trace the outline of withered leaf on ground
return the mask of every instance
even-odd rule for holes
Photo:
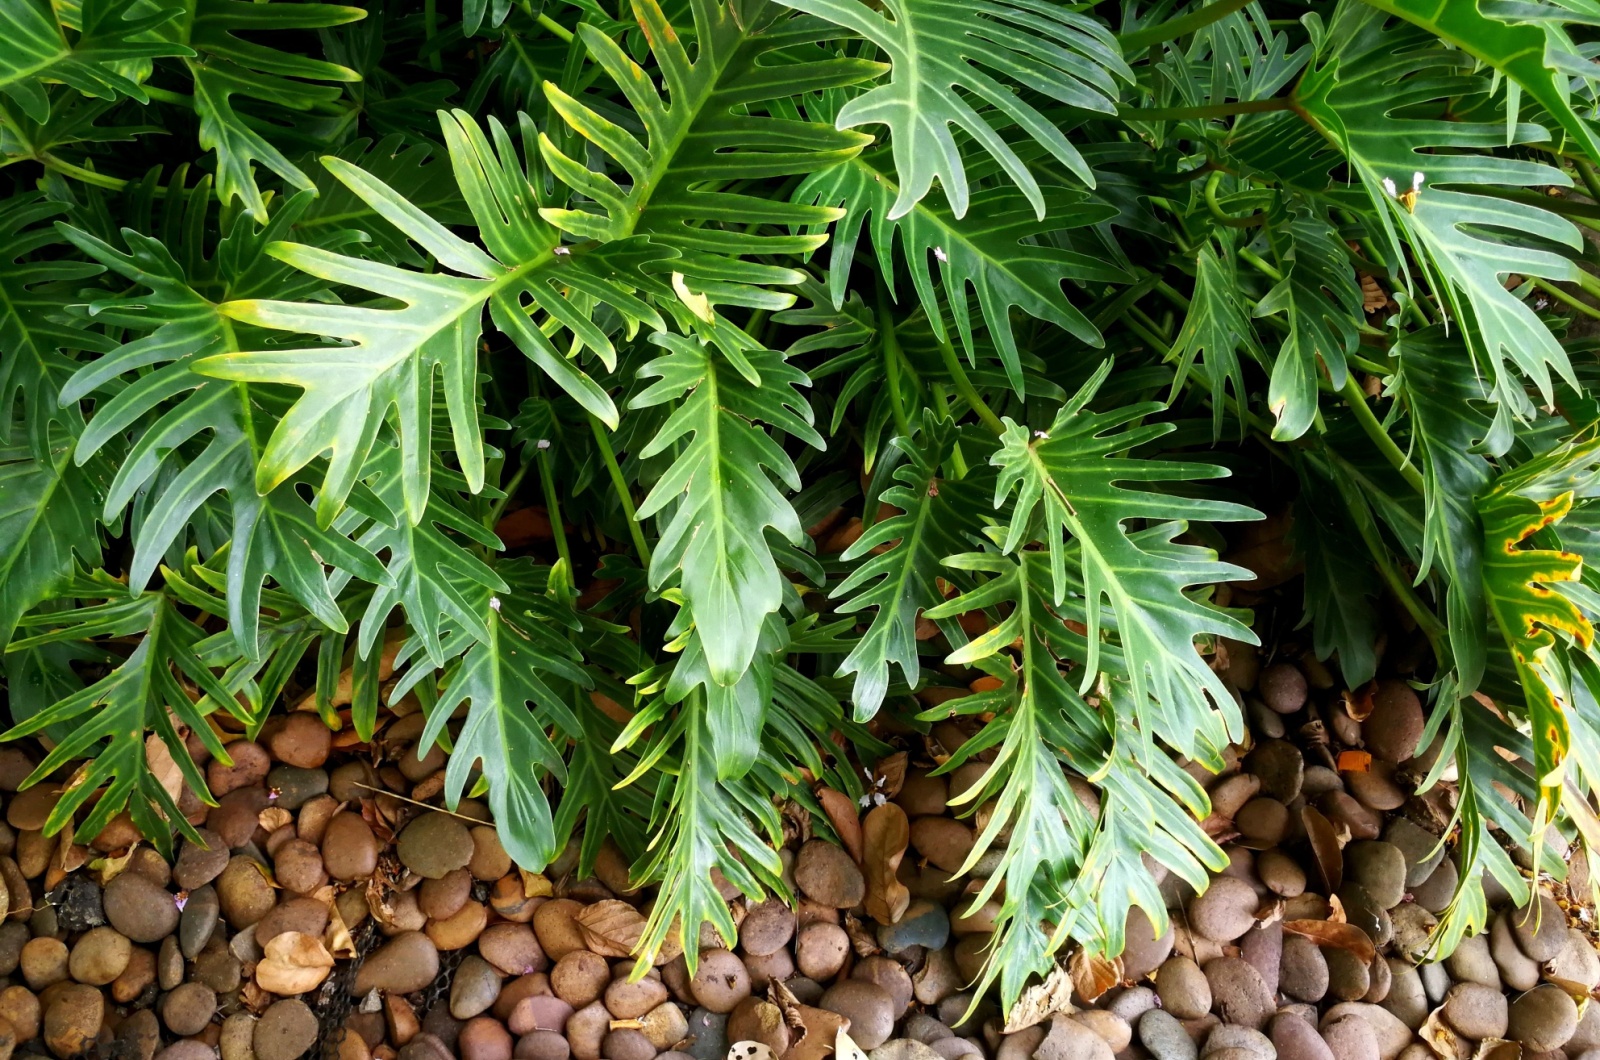
[[[624,901],[607,899],[585,907],[576,914],[575,919],[589,949],[603,957],[619,959],[631,956],[645,929],[646,920],[638,911]]]
[[[1342,886],[1343,863],[1342,850],[1333,826],[1329,820],[1315,808],[1305,807],[1302,811],[1302,820],[1312,849],[1317,870],[1324,893],[1332,894]]]
[[[883,925],[893,924],[904,914],[910,903],[910,891],[897,879],[897,873],[910,841],[909,819],[897,804],[887,803],[872,810],[867,816],[862,826],[864,853],[862,864],[866,881],[865,907],[869,915]]]
[[[1285,931],[1311,939],[1320,946],[1329,946],[1348,951],[1364,964],[1370,964],[1376,954],[1375,946],[1367,933],[1355,925],[1330,921],[1301,919],[1285,921],[1283,927]]]
[[[863,831],[855,801],[843,793],[829,787],[820,787],[817,791],[817,797],[845,849],[859,865],[863,860]]]
[[[1044,980],[1024,990],[1007,1015],[1003,1033],[1010,1034],[1042,1022],[1058,1012],[1069,1014],[1075,1011],[1071,998],[1074,986],[1068,967],[1058,965]]]
[[[261,989],[282,996],[302,994],[318,987],[334,967],[335,961],[321,939],[297,931],[286,931],[275,936],[266,943],[264,957],[255,968],[255,981]]]
[[[874,769],[874,790],[888,800],[895,798],[902,789],[908,765],[908,754],[902,750],[886,757],[878,762]]]

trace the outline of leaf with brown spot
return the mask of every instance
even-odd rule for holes
[[[822,787],[817,790],[817,798],[844,847],[857,864],[862,864],[864,855],[862,827],[855,802],[846,795],[832,788]]]
[[[1120,957],[1108,959],[1092,953],[1080,946],[1069,958],[1068,973],[1077,996],[1086,1003],[1092,1003],[1100,996],[1120,982],[1123,977],[1123,964]]]
[[[587,906],[576,914],[575,919],[589,949],[602,956],[615,959],[631,956],[644,932],[646,920],[636,909],[621,900],[609,899]]]
[[[1320,946],[1328,946],[1348,951],[1364,964],[1370,964],[1376,955],[1374,944],[1368,935],[1358,927],[1347,923],[1304,919],[1285,921],[1283,927],[1285,931],[1310,939]]]
[[[883,925],[893,924],[904,914],[910,903],[910,892],[896,877],[909,843],[909,821],[903,810],[896,804],[887,803],[870,811],[862,827],[865,855],[862,861],[866,884],[865,906],[869,915]]]

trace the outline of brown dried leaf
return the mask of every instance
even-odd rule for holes
[[[910,836],[909,821],[904,811],[896,804],[886,803],[870,811],[862,825],[864,857],[859,859],[862,863],[866,881],[865,907],[868,914],[881,924],[893,924],[904,914],[910,903],[910,891],[897,879],[897,871],[908,848]]]
[[[1376,681],[1371,681],[1357,690],[1345,690],[1341,696],[1344,710],[1355,722],[1364,722],[1371,714],[1375,706]]]
[[[90,863],[90,868],[95,870],[99,881],[103,888],[126,868],[139,844],[136,842],[120,856],[102,858]]]
[[[1319,811],[1309,806],[1301,810],[1302,820],[1313,852],[1317,870],[1324,893],[1332,894],[1342,886],[1343,863],[1342,849],[1332,823]]]
[[[1375,947],[1369,936],[1360,928],[1350,924],[1315,920],[1291,920],[1284,922],[1283,927],[1285,931],[1311,939],[1320,946],[1329,946],[1348,951],[1364,964],[1370,964],[1376,955]]]
[[[815,794],[845,849],[858,864],[863,863],[863,834],[856,803],[846,795],[832,788],[820,787]]]
[[[1472,1060],[1520,1060],[1522,1047],[1520,1043],[1498,1038],[1488,1038],[1480,1041]]]
[[[604,957],[619,959],[631,956],[644,932],[646,920],[636,909],[621,900],[609,899],[584,907],[575,917],[588,949]]]
[[[255,982],[263,990],[282,996],[302,994],[314,989],[320,985],[334,966],[334,958],[320,939],[300,932],[288,931],[275,936],[266,943],[264,957],[255,968]]]
[[[265,831],[271,833],[293,822],[294,818],[289,811],[277,806],[270,806],[258,813],[258,822]]]
[[[184,789],[185,783],[182,772],[173,757],[165,742],[160,735],[153,733],[147,737],[145,744],[147,764],[152,775],[172,799],[176,802]]]
[[[797,1004],[795,1011],[799,1017],[802,1033],[793,1041],[783,1060],[822,1060],[834,1052],[838,1032],[849,1027],[849,1019],[830,1011]]]
[[[541,873],[532,872],[519,866],[518,870],[522,881],[525,897],[529,898],[540,897],[547,897],[553,895],[553,886],[551,881]]]
[[[1068,973],[1078,997],[1085,1003],[1092,1003],[1108,990],[1119,983],[1123,977],[1123,965],[1120,957],[1107,959],[1079,947],[1069,958]]]
[[[1424,1043],[1432,1051],[1442,1060],[1468,1060],[1472,1053],[1471,1044],[1446,1023],[1442,1016],[1443,1010],[1441,1006],[1432,1012],[1417,1033]]]
[[[866,957],[881,952],[873,931],[859,919],[846,913],[844,927],[853,949],[858,957]]]
[[[1057,1013],[1073,1014],[1076,1010],[1071,1001],[1074,985],[1068,967],[1058,965],[1043,981],[1024,990],[1008,1014],[1001,1033],[1010,1034],[1042,1022]]]
[[[877,764],[874,771],[874,789],[888,800],[898,795],[903,786],[908,764],[908,754],[902,751],[886,757]]]
[[[359,955],[350,932],[340,913],[336,902],[329,902],[329,922],[325,931],[323,943],[328,952],[336,958],[353,959]]]

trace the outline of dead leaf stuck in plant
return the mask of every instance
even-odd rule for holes
[[[887,803],[872,810],[862,824],[864,855],[862,862],[866,883],[865,907],[869,915],[881,924],[888,925],[895,923],[906,912],[910,902],[910,891],[897,879],[897,871],[909,846],[910,832],[909,819],[897,804]]]
[[[1123,979],[1123,965],[1120,957],[1109,959],[1091,953],[1080,946],[1069,958],[1068,973],[1077,994],[1084,1002],[1091,1003]]]
[[[1058,1012],[1069,1014],[1076,1011],[1071,1001],[1074,986],[1068,967],[1058,965],[1043,981],[1024,990],[1007,1015],[1003,1033],[1010,1034],[1042,1022]]]

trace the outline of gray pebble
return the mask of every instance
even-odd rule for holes
[[[1510,1005],[1506,1038],[1522,1043],[1525,1052],[1541,1053],[1559,1049],[1566,1045],[1576,1031],[1578,1020],[1577,1006],[1571,996],[1555,985],[1544,985],[1525,993]]]
[[[1138,1025],[1139,1039],[1156,1060],[1197,1060],[1198,1052],[1195,1043],[1183,1026],[1173,1014],[1157,1009],[1143,1014]]]
[[[1443,859],[1446,852],[1438,837],[1404,817],[1397,817],[1389,823],[1384,832],[1383,840],[1399,848],[1407,867],[1406,886],[1412,888],[1419,886],[1432,874]]]
[[[1508,1004],[1505,995],[1497,989],[1474,982],[1462,982],[1452,988],[1447,996],[1442,1012],[1444,1018],[1454,1030],[1468,1039],[1504,1038],[1508,1023]]]

